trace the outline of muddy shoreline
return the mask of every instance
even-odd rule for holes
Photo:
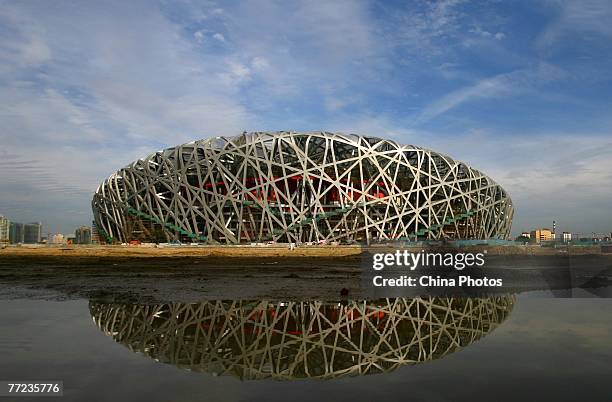
[[[256,258],[240,257],[184,257],[162,256],[146,258],[119,257],[76,256],[66,257],[49,255],[29,256],[0,256],[0,298],[8,299],[19,298],[67,299],[92,298],[126,302],[166,302],[175,301],[190,302],[205,299],[254,298],[290,298],[307,299],[328,298],[339,294],[338,284],[342,282],[342,287],[359,288],[360,260],[358,256],[345,258],[279,257]]]
[[[195,302],[203,300],[239,299],[298,300],[331,300],[368,298],[367,289],[364,289],[362,259],[360,254],[344,256],[330,256],[271,255],[256,257],[245,256],[181,255],[146,253],[147,257],[137,258],[130,254],[109,255],[74,253],[63,255],[64,250],[56,250],[52,253],[0,253],[0,299],[31,298],[57,300],[86,298],[112,302],[152,303],[171,302]],[[503,276],[512,287],[498,291],[520,292],[526,289],[555,288],[566,287],[568,275],[573,283],[584,283],[595,277],[595,286],[609,286],[612,281],[612,255],[573,255],[557,253],[553,255],[489,255],[487,269],[482,271],[484,275]]]
[[[138,246],[118,245],[13,245],[0,249],[0,261],[6,257],[23,257],[27,258],[54,257],[78,258],[83,257],[97,257],[101,259],[114,258],[130,258],[137,259],[142,258],[187,257],[191,258],[202,257],[249,258],[266,258],[270,257],[299,258],[307,257],[318,258],[333,258],[344,259],[348,257],[358,257],[365,252],[384,252],[393,251],[399,248],[414,252],[425,250],[469,252],[476,253],[485,251],[490,255],[514,255],[518,256],[531,255],[598,255],[607,253],[609,248],[600,246],[576,246],[542,247],[538,245],[508,245],[504,246],[488,245],[476,245],[456,247],[451,245],[403,245],[399,244],[379,245],[341,245],[301,246],[293,249],[284,244],[255,246],[245,245],[202,245],[194,246],[142,245]],[[607,254],[612,255],[612,250]]]

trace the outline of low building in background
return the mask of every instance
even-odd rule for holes
[[[520,235],[515,238],[515,242],[523,244],[531,243],[530,234],[529,232],[522,232]]]
[[[65,239],[63,234],[57,233],[59,234],[54,234],[51,238],[51,243],[56,244],[63,244],[65,243]]]
[[[76,229],[75,234],[74,243],[77,244],[91,244],[92,240],[92,231],[90,227],[87,226],[83,226]]]
[[[572,241],[572,234],[568,232],[563,232],[562,235],[562,239],[564,243],[568,243]]]
[[[24,239],[23,243],[30,244],[35,244],[41,242],[42,232],[42,225],[39,221],[38,223],[29,223],[24,225]]]
[[[5,244],[9,243],[9,235],[10,221],[5,217],[1,215],[0,216],[0,243]]]
[[[547,228],[540,228],[542,229],[538,229],[531,231],[530,236],[531,239],[537,243],[545,242],[549,241],[553,241],[554,239],[553,231]]]
[[[593,232],[590,238],[593,243],[602,243],[609,242],[612,238],[612,233],[597,233]]]

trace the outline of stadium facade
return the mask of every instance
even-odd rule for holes
[[[134,162],[113,174],[100,185],[94,195],[92,205],[96,224],[106,242],[151,241],[172,241],[234,244],[267,241],[290,242],[371,242],[395,240],[454,239],[506,239],[510,234],[513,211],[512,201],[504,189],[483,173],[445,155],[426,149],[379,138],[326,132],[283,132],[248,132],[234,137],[218,137],[192,142],[160,151]]]

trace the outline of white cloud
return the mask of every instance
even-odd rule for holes
[[[487,38],[492,36],[492,35],[489,31],[483,30],[479,27],[476,27],[470,30],[470,32],[480,36],[487,37]]]
[[[204,40],[204,32],[201,30],[194,32],[194,37],[198,43],[202,43]]]
[[[69,105],[77,105],[92,127],[111,124],[113,130],[104,130],[109,135],[118,135],[117,130],[131,136],[151,140],[172,141],[186,139],[195,132],[205,132],[242,127],[248,118],[244,108],[234,96],[239,89],[237,82],[217,79],[228,67],[239,80],[248,77],[248,68],[236,63],[226,65],[213,59],[203,59],[180,34],[180,29],[151,7],[139,8],[135,3],[111,14],[99,12],[93,7],[73,11],[81,14],[70,24],[58,24],[58,19],[66,18],[68,10],[37,7],[31,10],[22,9],[20,19],[29,22],[22,26],[12,26],[24,37],[29,38],[37,31],[47,31],[44,44],[53,56],[46,61],[48,69],[38,82],[27,87],[13,85],[11,91],[36,99],[35,91],[53,95],[54,102],[62,101]],[[216,121],[215,116],[232,116],[239,119],[212,126],[210,122]],[[72,88],[84,96],[82,101],[71,95]],[[49,133],[38,131],[31,134],[37,138]],[[196,112],[189,105],[207,106]],[[46,94],[39,101],[47,102],[52,99]],[[23,74],[20,70],[14,69],[9,75]],[[74,121],[74,127],[83,127],[81,123]],[[35,121],[23,115],[23,121]],[[168,135],[177,135],[181,138],[171,139]],[[63,87],[70,89],[65,92],[57,90]],[[6,102],[4,107],[11,107],[12,102]],[[191,115],[184,112],[192,109]]]
[[[595,33],[607,37],[612,36],[612,24],[609,23],[612,19],[612,3],[607,0],[560,0],[547,2],[556,13],[556,17],[546,28],[537,40],[537,44],[541,47],[550,46],[559,40],[562,36],[573,34]]]
[[[505,33],[501,32],[497,32],[494,34],[486,30],[484,30],[480,27],[478,26],[476,27],[471,29],[470,32],[476,35],[480,36],[484,38],[493,38],[497,40],[501,40],[505,38],[506,37]]]
[[[270,63],[268,61],[265,57],[261,57],[257,56],[259,57],[254,57],[251,62],[251,66],[256,70],[264,70],[270,67]]]
[[[213,38],[221,42],[225,42],[225,38],[223,34],[219,33],[215,33],[213,36]]]
[[[260,73],[258,77],[266,87],[266,91],[274,95],[289,97],[302,95],[304,89],[313,94],[321,90],[325,81],[345,82],[356,79],[355,75],[375,67],[376,54],[384,51],[385,47],[373,39],[373,22],[366,3],[347,1],[336,1],[332,2],[320,1],[301,1],[293,3],[280,3],[273,1],[241,2],[218,18],[226,32],[232,32],[231,40],[234,60],[251,61],[251,66]],[[359,70],[353,68],[355,63],[359,63]],[[350,70],[354,75],[347,74]]]
[[[343,97],[330,95],[332,96],[326,96],[324,102],[325,107],[328,111],[333,112],[338,112],[339,110],[343,109],[352,104],[356,103],[359,99],[355,96],[347,96]]]
[[[21,26],[26,33],[19,31],[8,40],[4,40],[0,42],[0,66],[0,72],[11,65],[21,68],[26,67],[36,67],[50,59],[51,55],[51,50],[46,44],[44,40],[45,31],[32,22],[20,17],[19,13],[10,7],[2,7],[0,10],[0,25],[11,26]]]
[[[233,61],[229,61],[228,65],[230,73],[237,81],[241,81],[250,79],[251,73],[250,68],[243,64]]]
[[[510,84],[510,80],[509,75],[505,74],[481,80],[471,86],[462,88],[452,92],[433,102],[426,106],[419,114],[416,119],[416,123],[423,123],[464,103],[477,99],[497,96],[516,90]]]
[[[213,58],[202,59],[191,38],[183,37],[181,29],[149,5],[130,2],[101,10],[94,4],[84,5],[15,3],[3,8],[2,17],[6,28],[0,32],[0,114],[3,128],[0,132],[0,149],[23,160],[45,161],[41,166],[22,167],[36,174],[29,175],[23,170],[0,169],[0,182],[6,191],[0,192],[0,204],[17,214],[14,219],[29,220],[14,200],[36,194],[58,201],[45,204],[36,213],[47,214],[54,231],[67,231],[64,221],[72,222],[78,211],[68,217],[63,215],[61,198],[80,199],[79,203],[70,203],[82,213],[86,224],[90,213],[89,198],[100,181],[121,166],[154,150],[204,137],[241,132],[255,120],[236,96],[240,89],[240,81],[248,77],[249,69],[238,64],[229,66]],[[237,77],[228,80],[218,79],[229,70]],[[13,177],[24,178],[17,183]]]
[[[535,87],[544,83],[557,80],[565,77],[566,75],[564,71],[552,65],[544,63],[540,63],[534,68],[520,69],[512,72],[498,75],[480,80],[474,84],[451,92],[444,96],[432,102],[421,111],[416,118],[416,123],[422,123],[442,114],[467,102],[485,98],[509,96],[531,90]]]
[[[399,10],[395,8],[389,11],[388,18],[391,23],[385,24],[386,36],[390,46],[400,51],[412,54],[426,60],[430,58],[447,55],[448,49],[444,44],[450,39],[462,36],[463,32],[463,20],[464,14],[457,8],[465,1],[448,0],[444,1],[416,3]]]

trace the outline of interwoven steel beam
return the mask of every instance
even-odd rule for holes
[[[254,132],[232,137],[219,137],[189,143],[157,152],[134,162],[112,175],[100,185],[94,195],[92,205],[96,223],[109,240],[124,242],[134,239],[146,240],[157,234],[168,240],[193,241],[230,244],[272,240],[283,242],[355,241],[360,242],[427,239],[507,238],[510,234],[513,211],[511,200],[503,188],[477,170],[434,151],[378,138],[323,132]]]
[[[193,371],[200,371],[218,375],[230,375],[245,379],[266,379],[288,380],[299,378],[313,378],[326,379],[347,376],[389,372],[403,365],[420,363],[438,359],[478,340],[492,331],[509,316],[516,300],[512,295],[477,299],[441,298],[398,298],[373,301],[352,301],[345,303],[242,301],[214,301],[191,304],[179,303],[156,305],[107,304],[90,302],[90,312],[96,325],[107,335],[135,352],[142,353],[158,361]]]

